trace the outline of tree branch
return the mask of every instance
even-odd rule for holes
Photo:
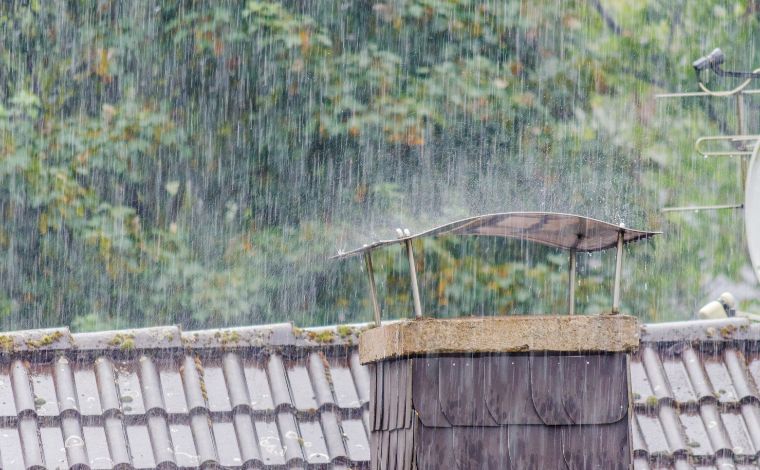
[[[612,17],[604,8],[601,4],[600,0],[590,0],[590,2],[602,18],[609,29],[618,36],[622,35],[622,29]]]

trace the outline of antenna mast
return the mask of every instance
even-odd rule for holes
[[[745,195],[743,203],[662,208],[663,213],[706,210],[739,209],[744,210],[747,241],[752,266],[758,280],[760,280],[760,135],[747,133],[744,97],[748,95],[760,94],[760,89],[750,89],[749,85],[754,80],[760,79],[760,68],[750,71],[725,71],[721,67],[725,60],[725,54],[718,48],[709,54],[696,60],[693,64],[701,92],[672,93],[656,95],[657,99],[699,97],[734,98],[737,123],[736,135],[702,136],[695,141],[695,150],[706,158],[739,157],[742,186],[742,191]],[[744,79],[737,87],[726,91],[713,91],[706,87],[701,76],[709,70],[718,76]],[[731,150],[709,149],[708,145],[717,142],[729,142],[735,148]]]

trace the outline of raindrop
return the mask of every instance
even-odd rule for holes
[[[73,435],[68,437],[67,437],[64,443],[64,447],[67,448],[80,447],[84,445],[84,441],[83,440],[80,436]]]

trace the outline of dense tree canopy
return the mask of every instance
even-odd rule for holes
[[[70,323],[77,330],[168,323],[196,327],[292,320],[304,324],[370,319],[360,263],[325,261],[330,254],[377,237],[391,237],[396,226],[422,229],[460,216],[508,210],[553,210],[573,212],[667,232],[659,241],[632,246],[627,255],[624,309],[648,320],[690,317],[714,284],[748,284],[741,211],[661,215],[661,206],[694,203],[739,202],[742,196],[736,160],[704,160],[693,152],[693,140],[701,134],[733,132],[733,101],[696,99],[657,103],[654,93],[697,89],[690,62],[718,45],[728,53],[730,67],[745,69],[760,65],[760,5],[755,1],[616,0],[554,1],[399,0],[377,1],[153,1],[17,0],[0,4],[0,212],[0,323],[6,329]],[[417,246],[425,309],[441,315],[564,311],[566,258],[551,250],[500,241],[442,239]],[[599,255],[580,259],[579,311],[594,312],[608,308],[611,257]],[[392,317],[410,311],[404,257],[390,249],[376,259],[384,308]],[[758,103],[746,103],[750,128],[758,124]]]

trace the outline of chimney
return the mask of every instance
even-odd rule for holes
[[[632,414],[628,367],[629,355],[639,344],[637,319],[623,315],[569,316],[522,316],[443,319],[419,319],[388,323],[365,332],[360,339],[360,355],[362,362],[369,365],[371,377],[371,466],[372,470],[449,469],[631,469],[630,418]]]
[[[360,360],[371,367],[371,461],[373,470],[472,469],[588,469],[619,470],[631,468],[630,424],[631,404],[627,355],[639,345],[637,319],[620,314],[624,245],[659,234],[578,215],[546,212],[515,212],[474,216],[413,235],[407,230],[398,230],[399,239],[374,242],[348,252],[339,252],[336,259],[364,256],[376,328],[364,332],[360,339]],[[568,251],[568,314],[563,316],[520,316],[435,319],[424,316],[416,271],[413,241],[442,235],[499,237],[531,242]],[[401,244],[408,260],[415,319],[383,324],[371,254],[374,250]],[[617,249],[610,315],[575,316],[576,253],[590,252]]]

